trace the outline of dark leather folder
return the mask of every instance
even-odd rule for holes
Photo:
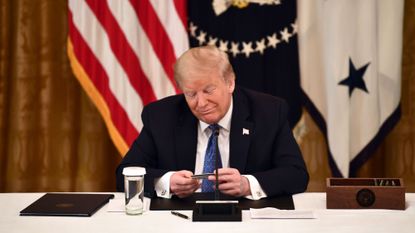
[[[91,216],[111,199],[115,196],[112,194],[86,194],[64,193],[48,193],[43,196],[21,211],[20,214],[22,216],[70,216],[89,217]]]
[[[159,198],[158,197],[152,198],[150,206],[150,210],[193,210],[196,200],[214,200],[214,193],[196,193],[191,196],[186,198],[179,198],[174,195],[171,199]],[[238,200],[240,209],[246,210],[250,208],[254,208],[275,207],[275,208],[291,210],[294,209],[294,205],[293,200],[291,195],[284,196],[270,197],[264,199],[256,200],[251,200],[243,198],[236,199],[233,197],[221,195],[219,199],[222,200]]]

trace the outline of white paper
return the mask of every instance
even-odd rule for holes
[[[264,208],[257,209],[253,208],[250,208],[250,212],[252,220],[253,219],[314,219],[315,217],[314,212],[310,210],[282,210],[275,208],[271,207],[268,207]]]

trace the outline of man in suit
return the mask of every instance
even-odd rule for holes
[[[217,143],[222,167],[218,171],[220,193],[257,200],[266,197],[304,192],[308,183],[308,175],[302,155],[289,127],[287,119],[288,107],[284,101],[275,97],[235,86],[235,75],[226,54],[213,46],[191,48],[179,58],[174,68],[176,81],[183,94],[168,97],[148,105],[142,111],[143,130],[117,168],[117,191],[124,191],[123,168],[130,166],[141,166],[147,169],[145,192],[151,195],[155,191],[158,196],[168,198],[174,195],[185,197],[199,191],[214,189],[214,183],[202,183],[215,181],[215,175],[210,175],[207,181],[192,179],[192,175],[212,171],[206,170],[211,159],[205,158],[210,152],[210,138]],[[212,134],[217,131],[216,138]]]

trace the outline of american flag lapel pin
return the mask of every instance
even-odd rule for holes
[[[242,133],[242,135],[249,135],[250,131],[249,133],[249,129],[243,128]]]

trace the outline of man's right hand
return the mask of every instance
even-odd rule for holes
[[[175,172],[170,178],[170,188],[171,192],[181,198],[189,196],[193,194],[195,190],[196,190],[200,187],[200,183],[197,179],[193,179],[190,177],[194,174],[192,172],[185,170],[180,170],[182,171]]]

